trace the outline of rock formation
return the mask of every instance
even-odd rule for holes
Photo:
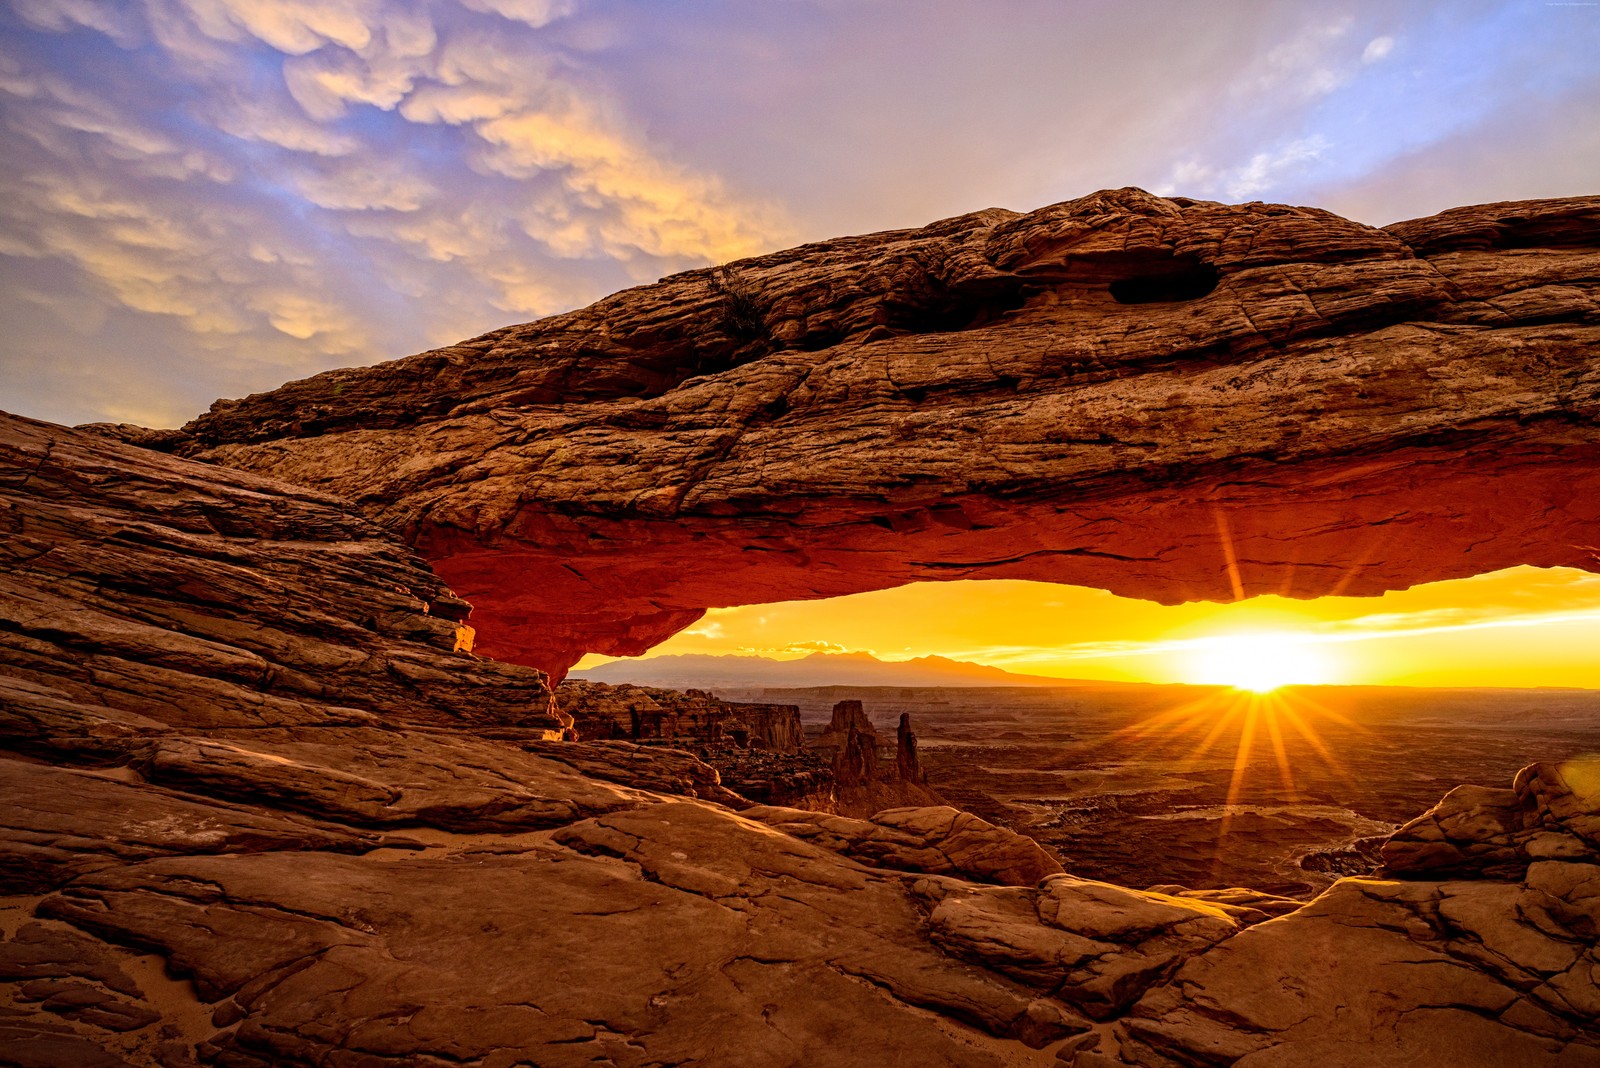
[[[909,783],[925,783],[926,775],[922,768],[917,746],[917,737],[912,728],[910,714],[902,712],[897,725],[896,748],[896,765],[898,778]]]
[[[239,471],[183,461],[88,433],[0,416],[0,513],[6,525],[0,607],[0,1062],[15,1065],[265,1065],[513,1060],[546,1064],[709,1062],[788,1065],[826,1039],[877,1061],[906,1054],[930,1064],[1002,1064],[1012,1048],[1042,1048],[1088,1025],[1064,1007],[947,956],[921,934],[921,908],[898,874],[879,871],[737,816],[712,800],[748,804],[719,785],[715,771],[687,754],[614,742],[568,742],[541,673],[473,657],[462,621],[468,609],[413,556],[337,500]],[[949,856],[951,819],[905,820],[896,837],[906,855]],[[967,823],[957,837],[968,855],[1015,850],[1015,835]]]
[[[869,820],[791,808],[759,806],[743,810],[742,815],[875,867],[922,873],[958,876],[971,881],[1014,886],[1032,886],[1045,877],[1064,873],[1061,864],[1031,838],[995,826],[972,814],[945,805],[881,810]]]
[[[915,738],[907,715],[902,714],[895,746],[891,751],[883,742],[859,700],[841,700],[834,705],[828,725],[811,744],[811,750],[827,757],[831,770],[831,789],[826,797],[812,797],[802,807],[852,816],[869,816],[886,808],[944,805],[944,799],[926,785],[915,750]]]
[[[7,668],[0,678],[7,744],[33,753],[120,754],[138,739],[171,727],[200,732],[324,726],[357,729],[395,725],[512,729],[531,739],[558,738],[566,727],[539,672],[471,656],[473,630],[463,622],[471,608],[436,578],[422,561],[345,503],[317,492],[129,446],[94,435],[5,415],[0,426],[0,651]]]
[[[1117,1054],[1079,1056],[1078,1068],[1250,1063],[1354,1063],[1454,1065],[1600,1065],[1600,850],[1573,827],[1592,829],[1600,812],[1600,760],[1558,767],[1532,766],[1516,778],[1527,823],[1573,843],[1527,862],[1521,870],[1493,862],[1462,880],[1427,870],[1472,867],[1415,849],[1416,839],[1433,840],[1418,824],[1449,826],[1459,846],[1476,840],[1497,848],[1507,845],[1492,815],[1474,829],[1455,817],[1466,805],[1458,793],[1395,837],[1384,856],[1412,864],[1408,879],[1352,878],[1341,880],[1308,905],[1266,925],[1255,926],[1183,962],[1167,982],[1148,988],[1114,1030]],[[1541,841],[1537,830],[1522,842]]]
[[[1134,890],[1072,876],[1034,843],[945,806],[901,806],[861,820],[748,804],[693,754],[618,740],[576,742],[542,672],[477,656],[462,587],[485,601],[471,617],[488,647],[561,671],[583,650],[636,651],[712,606],[981,574],[1071,580],[1157,598],[1366,591],[1521,563],[1594,564],[1596,510],[1596,200],[1489,206],[1374,231],[1313,210],[1171,201],[1122,190],[1020,216],[1001,211],[796,250],[623,293],[593,308],[379,368],[334,373],[216,409],[178,435],[107,426],[93,433],[0,416],[0,1064],[21,1066],[538,1065],[831,1064],[1138,1066],[1406,1064],[1600,1066],[1600,773],[1591,762],[1531,766],[1506,790],[1459,790],[1385,845],[1388,876],[1343,879],[1303,908],[1251,891]],[[861,709],[836,715],[857,765],[878,753]],[[911,766],[907,723],[894,769]]]
[[[561,711],[574,718],[574,727],[581,738],[679,742],[688,747],[726,742],[740,748],[754,748],[780,754],[797,753],[805,743],[798,707],[791,705],[726,702],[701,690],[680,691],[626,684],[614,685],[567,679],[557,690]]]
[[[860,786],[879,780],[879,737],[860,700],[843,700],[835,704],[828,726],[814,746],[830,754],[836,778],[840,785]]]
[[[636,655],[716,606],[836,595],[930,579],[1005,577],[1069,582],[1169,603],[1256,595],[1366,594],[1523,564],[1596,568],[1593,531],[1600,518],[1600,369],[1596,365],[1600,197],[1485,205],[1375,229],[1315,209],[1163,199],[1125,188],[1029,212],[983,211],[915,229],[830,241],[662,280],[574,311],[384,365],[330,372],[243,400],[220,402],[165,445],[344,496],[416,547],[477,610],[484,652],[561,674],[586,651]]]
[[[1531,865],[1542,861],[1590,858],[1600,851],[1600,762],[1599,758],[1560,765],[1536,764],[1522,770],[1508,790],[1464,785],[1450,792],[1434,808],[1401,828],[1382,845],[1381,856],[1389,874],[1521,879]]]

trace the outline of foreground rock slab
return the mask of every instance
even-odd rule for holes
[[[398,723],[521,728],[542,737],[559,737],[564,728],[543,675],[471,656],[470,609],[413,554],[343,501],[247,473],[170,457],[99,436],[0,413],[0,658],[0,736],[8,745],[38,753],[117,753],[131,740],[175,727],[199,730],[333,725],[380,726]]]
[[[913,872],[955,875],[971,881],[1031,887],[1047,876],[1063,873],[1062,865],[1032,839],[996,826],[976,816],[948,806],[885,809],[868,820],[770,805],[747,808],[742,815],[873,866]]]
[[[151,861],[85,878],[44,901],[40,912],[118,941],[153,945],[194,981],[220,1027],[199,1053],[221,1065],[468,1062],[555,1065],[688,1063],[790,1065],[834,1049],[834,1063],[1018,1064],[1006,1051],[1045,1046],[1088,1027],[1069,1011],[1007,980],[952,960],[920,937],[921,914],[898,881],[716,809],[680,802],[587,821],[526,840],[515,853],[471,848],[412,860],[278,854]]]
[[[1080,1068],[1117,1064],[1161,1068],[1199,1064],[1352,1066],[1375,1063],[1504,1066],[1600,1066],[1600,850],[1567,844],[1530,859],[1525,846],[1563,828],[1591,829],[1600,810],[1599,761],[1581,760],[1561,765],[1532,765],[1518,775],[1513,790],[1459,788],[1428,814],[1399,831],[1383,850],[1387,860],[1408,862],[1410,879],[1354,878],[1341,880],[1307,906],[1247,930],[1187,960],[1167,982],[1150,987],[1116,1027],[1113,1042],[1078,1057]],[[1458,873],[1476,863],[1468,878],[1439,880],[1427,865]],[[1433,834],[1442,827],[1453,837],[1446,856]],[[1517,811],[1515,835],[1505,836],[1503,815]],[[1525,850],[1520,865],[1506,860],[1519,845]]]
[[[1436,807],[1401,828],[1385,842],[1381,853],[1388,872],[1399,874],[1520,877],[1533,862],[1545,859],[1585,859],[1600,853],[1600,758],[1555,764],[1543,763],[1529,766],[1518,775],[1510,789],[1464,786],[1450,792]]]
[[[1584,872],[1543,873],[1526,883],[1411,883],[1365,879],[1343,880],[1301,911],[1251,929],[1186,962],[1168,983],[1147,993],[1121,1026],[1121,1058],[1081,1057],[1082,1068],[1110,1063],[1162,1066],[1203,1064],[1352,1066],[1375,1063],[1504,1066],[1600,1066],[1600,956],[1596,952],[1593,899],[1600,890],[1600,867],[1586,863]]]

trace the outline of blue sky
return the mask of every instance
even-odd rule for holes
[[[257,391],[322,369],[394,357],[572,307],[666,273],[843,233],[912,225],[994,204],[1024,210],[1120,184],[1209,199],[1313,203],[1376,225],[1477,201],[1600,193],[1600,3],[1259,3],[816,0],[638,2],[576,0],[0,0],[0,407],[66,423],[106,419],[176,426],[218,397]]]

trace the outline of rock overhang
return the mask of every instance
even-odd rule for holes
[[[634,655],[693,622],[707,607],[831,596],[931,579],[994,577],[1070,582],[1157,601],[1366,594],[1522,564],[1600,568],[1593,546],[1600,491],[1600,197],[1470,207],[1378,230],[1316,209],[1260,204],[1224,205],[1115,189],[1025,214],[992,209],[914,229],[825,242],[665,279],[581,309],[377,367],[333,372],[215,408],[185,428],[181,451],[340,493],[407,538],[476,609],[481,650],[560,674],[586,651]]]

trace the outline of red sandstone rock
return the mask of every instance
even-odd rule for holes
[[[94,435],[0,413],[0,694],[0,739],[35,752],[125,753],[130,740],[169,730],[399,724],[511,727],[554,738],[562,730],[546,679],[536,672],[470,655],[469,609],[421,561],[343,501],[259,476],[172,457]]]
[[[1531,765],[1520,773],[1509,790],[1464,785],[1451,791],[1433,809],[1397,830],[1381,847],[1385,872],[1400,875],[1519,878],[1534,861],[1590,857],[1600,850],[1600,758]]]
[[[869,820],[776,806],[758,806],[745,809],[742,815],[873,866],[938,875],[952,875],[978,882],[1031,887],[1046,877],[1063,873],[1060,863],[1031,838],[994,825],[974,815],[945,805],[881,810]]]
[[[910,783],[924,783],[927,777],[921,766],[917,745],[917,737],[912,728],[910,713],[901,713],[897,726],[896,759],[897,776],[902,781]]]
[[[1510,814],[1481,822],[1452,798],[1433,821],[1464,857],[1516,855],[1517,866],[1466,867],[1473,878],[1343,879],[1314,903],[1266,922],[1279,905],[1258,895],[1138,892],[1059,874],[1033,843],[948,808],[880,811],[868,822],[771,809],[759,823],[697,798],[718,797],[716,773],[689,755],[618,742],[560,743],[541,675],[453,650],[461,605],[415,559],[339,501],[240,472],[186,463],[61,428],[0,419],[0,667],[0,888],[9,936],[0,942],[0,1058],[21,1065],[541,1064],[796,1063],[953,1065],[1198,1066],[1231,1063],[1526,1065],[1579,1068],[1600,1063],[1600,863],[1595,862],[1600,797],[1589,765],[1528,768],[1494,804]]]
[[[676,741],[685,744],[726,742],[744,748],[756,748],[778,753],[795,753],[805,744],[798,706],[728,702],[700,690],[679,691],[627,684],[615,685],[568,679],[558,688],[557,699],[563,712],[573,717],[578,735],[586,740]]]
[[[185,428],[182,450],[344,495],[408,538],[477,609],[484,652],[561,673],[585,651],[635,655],[695,620],[705,607],[837,595],[921,580],[990,577],[1062,581],[1160,601],[1371,593],[1522,564],[1596,568],[1593,531],[1600,522],[1600,372],[1591,356],[1600,339],[1600,197],[1485,205],[1375,230],[1316,209],[1171,200],[1124,188],[1029,212],[984,211],[913,229],[823,242],[626,291],[586,308],[377,367],[334,371],[241,401],[224,401]]]

